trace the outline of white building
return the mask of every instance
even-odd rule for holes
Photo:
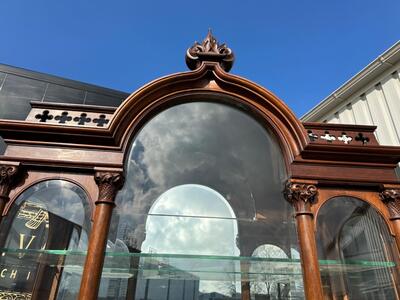
[[[376,134],[378,141],[381,145],[400,145],[400,41],[399,41],[373,61],[357,74],[323,100],[300,119],[305,122],[321,122],[366,125],[377,125]]]

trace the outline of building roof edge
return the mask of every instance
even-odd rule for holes
[[[344,101],[358,90],[364,85],[394,66],[398,62],[400,61],[400,40],[389,48],[370,63],[363,69],[344,83],[344,84],[334,91],[327,97],[302,116],[300,119],[305,122],[313,122],[317,121],[334,107]]]
[[[31,70],[14,66],[9,65],[0,63],[0,72],[3,72],[15,75],[32,79],[51,83],[72,88],[84,90],[88,91],[109,96],[117,97],[125,99],[129,94],[129,93],[93,84],[71,79],[66,78],[59,76]]]

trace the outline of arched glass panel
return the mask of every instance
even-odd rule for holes
[[[126,183],[117,196],[116,204],[109,234],[109,254],[105,262],[99,300],[117,294],[114,285],[119,286],[129,277],[125,285],[126,299],[240,299],[250,295],[250,283],[264,278],[249,272],[252,264],[258,263],[264,259],[253,261],[252,252],[260,245],[267,243],[276,245],[288,253],[287,258],[269,266],[268,272],[281,272],[284,268],[287,277],[289,272],[283,265],[292,259],[290,248],[298,248],[291,207],[284,199],[282,193],[286,176],[284,161],[279,145],[272,135],[254,119],[242,110],[228,105],[209,102],[192,102],[174,106],[158,114],[146,124],[132,142],[126,165]],[[118,241],[125,243],[129,252],[129,263],[122,267],[116,265],[122,256],[115,252],[113,245]]]
[[[317,235],[318,255],[322,268],[321,273],[324,291],[326,299],[398,299],[398,256],[394,239],[390,234],[384,220],[374,208],[368,203],[352,197],[335,197],[327,202],[320,210],[317,221]]]
[[[9,299],[75,299],[79,289],[82,268],[67,255],[62,255],[69,250],[79,250],[86,251],[88,240],[88,234],[90,230],[90,211],[86,195],[82,189],[71,182],[60,180],[48,180],[37,184],[24,191],[14,202],[9,213],[1,221],[0,241],[3,252],[0,258],[0,298]]]
[[[150,209],[146,223],[146,238],[142,245],[142,251],[145,252],[193,254],[224,255],[232,256],[239,255],[239,250],[236,244],[236,238],[238,234],[237,224],[235,214],[227,201],[217,192],[205,186],[194,184],[186,184],[171,188],[162,194],[154,203]],[[171,217],[176,215],[176,219]]]

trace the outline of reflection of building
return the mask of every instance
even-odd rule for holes
[[[172,75],[156,80],[129,96],[124,93],[5,66],[0,67],[0,132],[3,139],[0,160],[0,234],[4,252],[17,252],[16,260],[34,269],[33,284],[28,287],[5,271],[0,269],[0,281],[7,276],[9,293],[32,293],[32,299],[166,299],[210,299],[239,298],[244,300],[269,298],[312,299],[392,299],[400,295],[398,264],[400,240],[400,183],[394,170],[400,158],[400,148],[380,146],[374,134],[374,127],[323,123],[301,123],[283,102],[267,90],[246,79],[230,74],[234,59],[233,51],[224,44],[219,44],[210,32],[202,43],[196,43],[187,51],[186,62],[191,71]],[[352,117],[352,109],[366,109],[384,96],[388,108],[392,98],[386,95],[397,91],[398,75],[395,62],[398,45],[384,55],[382,67],[377,62],[335,97],[354,94],[357,101],[331,113]],[[152,277],[142,272],[158,273],[162,265],[154,264],[144,268],[144,257],[152,256],[151,248],[168,259],[189,259],[188,265],[165,263],[196,277],[182,280],[169,273],[162,277]],[[190,196],[167,197],[161,208],[149,216],[160,195],[189,185],[204,188],[219,195],[220,201],[199,197],[190,189]],[[389,72],[385,82],[357,96],[357,84],[370,80],[371,69]],[[48,228],[43,227],[47,215],[36,206],[34,213],[21,212],[22,220],[16,217],[23,202],[35,200],[45,204],[48,215]],[[263,244],[279,250],[262,257],[251,256]],[[360,224],[354,224],[353,213],[361,207],[374,212],[362,215]],[[389,128],[396,118],[396,106],[389,109],[391,118],[382,119]],[[29,261],[25,250],[36,251],[38,259]],[[377,109],[369,109],[372,119],[383,114]],[[266,287],[255,292],[256,283],[261,281]],[[340,215],[342,227],[336,226]],[[378,132],[379,141],[386,141]]]
[[[191,299],[195,300],[199,299],[199,282],[195,280],[184,280],[162,279],[141,279],[137,281],[140,288],[136,291],[135,297],[138,299],[149,300],[153,299],[164,300],[182,300]]]
[[[235,299],[241,299],[241,295],[240,294],[228,296],[228,295],[221,294],[216,292],[211,292],[213,293],[200,293],[198,300],[216,300]]]

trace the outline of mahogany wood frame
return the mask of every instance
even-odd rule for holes
[[[379,199],[379,192],[388,189],[400,190],[400,183],[395,174],[395,168],[400,159],[400,147],[385,147],[374,144],[361,145],[312,142],[307,131],[327,128],[338,132],[351,131],[371,134],[374,128],[348,125],[302,124],[282,101],[266,89],[248,80],[225,72],[217,61],[204,61],[193,71],[170,75],[151,82],[129,96],[115,112],[107,128],[90,128],[7,120],[0,120],[0,134],[8,145],[6,153],[0,157],[0,166],[16,166],[22,172],[2,176],[0,183],[1,197],[0,213],[5,215],[19,193],[38,180],[54,178],[66,178],[81,183],[89,195],[95,210],[86,263],[83,275],[79,299],[96,299],[104,256],[104,251],[115,194],[121,185],[125,160],[130,143],[145,123],[165,108],[184,102],[212,100],[243,107],[277,137],[284,155],[287,169],[290,178],[289,199],[294,204],[300,246],[306,299],[322,299],[322,290],[315,241],[315,222],[319,207],[333,194],[358,193],[360,197],[371,203],[384,217],[400,248],[400,219],[389,215],[389,208]],[[294,189],[294,185],[300,185],[307,191],[309,186],[316,189],[315,195],[304,195],[304,191]],[[384,202],[400,208],[398,198]],[[108,178],[106,192],[99,175]]]

